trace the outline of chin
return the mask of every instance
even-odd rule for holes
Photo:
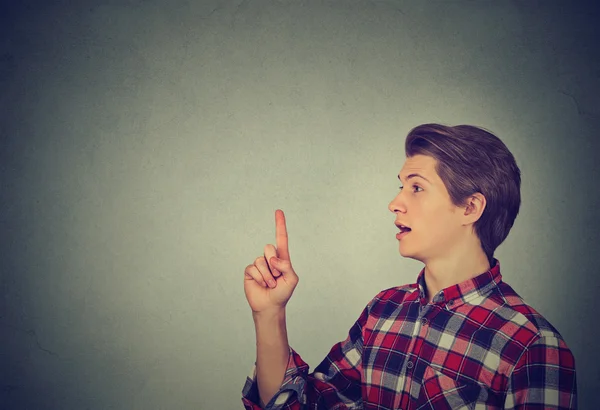
[[[407,250],[402,248],[402,246],[400,246],[399,252],[401,256],[402,256],[406,258],[413,259],[420,262],[423,262],[423,258],[417,254],[413,252],[411,252]]]
[[[407,258],[412,258],[414,257],[413,254],[409,251],[405,249],[404,250],[401,244],[399,248],[399,251],[400,255]]]

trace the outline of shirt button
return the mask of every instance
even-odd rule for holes
[[[453,300],[450,300],[446,303],[451,306],[452,306],[454,302]]]
[[[408,369],[412,369],[414,365],[412,361],[408,361],[407,366]]]
[[[422,324],[425,325],[427,325],[428,321],[427,318],[423,318],[422,320]]]

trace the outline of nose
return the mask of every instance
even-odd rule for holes
[[[401,192],[389,203],[388,208],[392,213],[402,212],[404,213],[406,212],[406,208],[402,199],[402,197]]]

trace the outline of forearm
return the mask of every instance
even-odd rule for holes
[[[258,313],[253,313],[256,333],[257,358],[256,363],[256,371],[258,388],[263,407],[267,404],[279,389],[283,381],[289,358],[289,348],[286,325],[285,309],[276,309],[278,310]]]

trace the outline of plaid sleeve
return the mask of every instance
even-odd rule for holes
[[[305,363],[297,352],[290,347],[289,350],[289,359],[282,384],[280,389],[266,405],[265,410],[297,410],[301,409],[298,397],[305,398],[304,389],[305,381],[309,366]],[[242,400],[246,410],[261,410],[259,393],[256,378],[256,363],[255,363],[250,374],[247,378],[242,393],[243,393]]]
[[[554,336],[542,337],[527,348],[515,367],[509,381],[509,386],[505,403],[505,409],[531,410],[536,409],[577,409],[577,394],[575,364],[575,360],[570,350],[562,339]]]
[[[346,339],[334,345],[326,357],[317,367],[313,373],[308,374],[309,367],[295,351],[290,346],[290,356],[283,382],[280,389],[266,406],[264,410],[339,409],[362,409],[361,377],[362,371],[362,359],[363,339],[362,332],[368,316],[368,304],[350,330]],[[256,377],[256,364],[251,374],[247,379],[244,387],[242,400],[247,410],[261,410]]]

